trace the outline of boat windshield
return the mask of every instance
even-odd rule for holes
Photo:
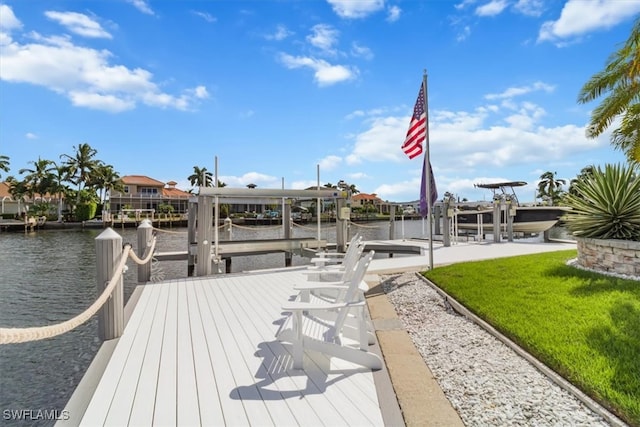
[[[484,183],[478,184],[474,184],[475,187],[480,188],[488,189],[492,190],[495,199],[496,194],[503,194],[508,196],[519,206],[519,202],[517,196],[515,192],[514,187],[526,186],[528,182],[520,181],[514,181],[512,182],[491,183],[485,184]],[[500,193],[497,193],[499,189]]]

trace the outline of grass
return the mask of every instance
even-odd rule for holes
[[[640,426],[640,282],[607,276],[581,270],[566,265],[566,261],[576,257],[576,250],[564,251],[458,264],[437,268],[424,274],[427,278],[536,357],[631,425]]]

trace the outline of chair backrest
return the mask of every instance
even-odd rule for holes
[[[364,278],[375,253],[375,251],[371,250],[359,260],[356,266],[352,277],[349,281],[349,286],[344,296],[344,300],[338,302],[351,303],[360,302],[361,300],[358,294],[360,291],[359,287]],[[349,306],[340,309],[334,325],[333,333],[335,338],[340,335],[349,312]]]
[[[359,289],[360,284],[363,280],[368,268],[375,253],[375,251],[371,250],[364,256],[360,258],[353,270],[353,273],[351,277],[348,281],[348,288],[345,294],[344,299],[345,302],[353,302],[357,300]]]
[[[359,237],[354,241],[352,241],[348,247],[342,263],[344,270],[344,274],[342,280],[346,281],[350,280],[351,275],[354,271],[356,266],[362,255],[364,248],[364,244],[361,237]]]

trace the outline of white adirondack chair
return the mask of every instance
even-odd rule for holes
[[[332,357],[336,357],[373,369],[381,369],[382,361],[378,355],[369,351],[368,320],[366,316],[366,303],[362,295],[360,287],[375,251],[371,251],[360,259],[350,280],[341,285],[332,285],[345,287],[345,296],[343,301],[328,302],[314,297],[309,303],[298,300],[287,302],[282,306],[283,311],[291,312],[277,337],[280,341],[292,343],[293,347],[293,356],[294,368],[299,369],[303,368],[303,355],[305,350],[317,351]]]
[[[348,258],[350,250],[356,243],[362,243],[362,238],[357,232],[352,238],[347,245],[347,250],[344,252],[317,252],[315,257],[311,258],[310,262],[317,268],[319,269],[341,268],[344,261]],[[312,270],[314,267],[310,267]]]

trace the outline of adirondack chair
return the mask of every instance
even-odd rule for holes
[[[320,268],[329,267],[333,267],[337,266],[339,268],[344,262],[347,258],[349,254],[350,248],[356,244],[362,242],[362,238],[357,232],[352,238],[347,245],[347,250],[344,252],[317,252],[315,257],[311,258],[311,263]]]
[[[320,267],[308,267],[304,274],[308,276],[309,283],[297,285],[295,289],[302,292],[301,301],[309,301],[309,294],[312,292],[319,296],[323,294],[334,299],[338,297],[338,293],[331,285],[332,282],[339,284],[349,281],[355,270],[355,268],[362,255],[364,249],[364,245],[360,239],[350,245],[342,263],[339,265],[335,265]],[[318,282],[325,282],[318,286]]]
[[[351,270],[356,264],[360,258],[364,249],[364,244],[360,236],[356,235],[351,240],[345,253],[340,253],[338,258],[328,258],[325,256],[313,258],[310,261],[316,265],[307,267],[305,273],[310,281],[342,281],[346,280],[345,274],[349,274]],[[335,254],[336,253],[327,253],[326,255]]]
[[[332,285],[345,287],[345,297],[343,301],[329,302],[317,299],[307,302],[297,300],[287,302],[281,306],[283,310],[290,313],[277,337],[280,341],[292,343],[293,347],[293,356],[294,368],[303,369],[303,356],[305,350],[317,351],[332,357],[336,357],[373,369],[381,369],[382,361],[378,355],[368,351],[369,339],[366,312],[366,303],[359,288],[375,252],[371,251],[360,259],[350,280],[342,285]],[[353,328],[348,325],[347,319],[355,320]],[[326,316],[332,312],[336,315]],[[334,320],[327,320],[328,316]]]

